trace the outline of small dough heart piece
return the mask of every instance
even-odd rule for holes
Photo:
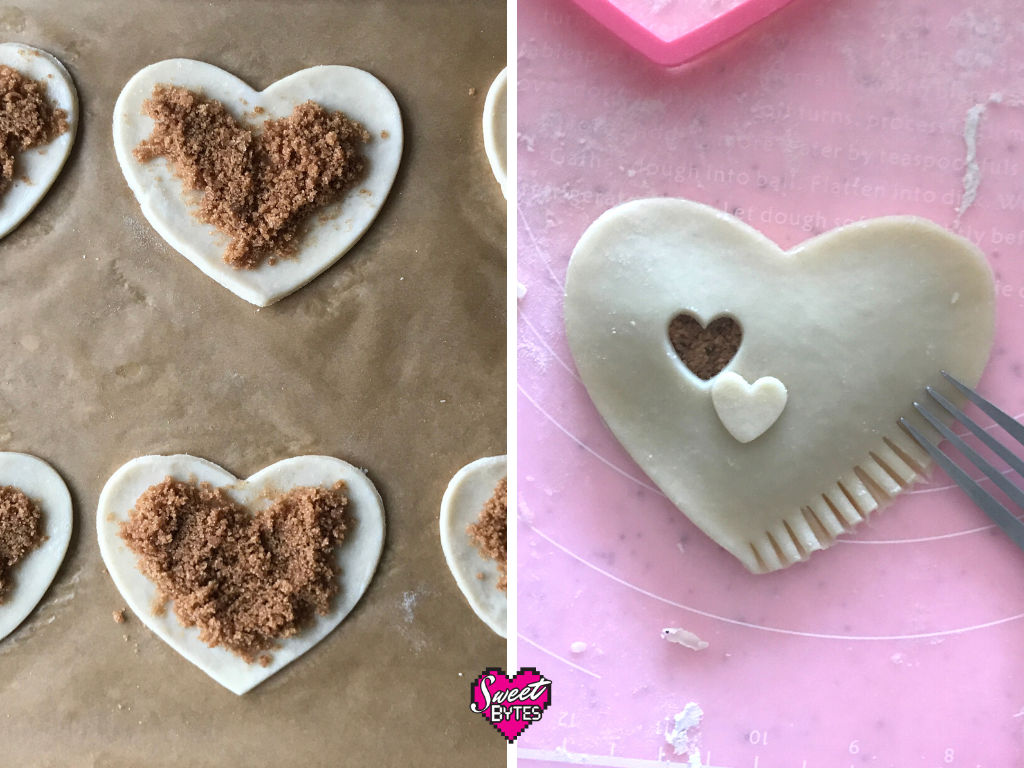
[[[564,309],[567,337],[579,374],[603,419],[632,457],[681,511],[754,573],[783,569],[823,548],[917,481],[932,461],[899,424],[902,416],[935,440],[939,435],[913,408],[931,385],[957,403],[964,400],[939,374],[943,369],[971,386],[977,384],[989,356],[994,333],[995,284],[985,256],[968,241],[920,218],[893,217],[861,222],[820,235],[787,252],[738,219],[712,208],[676,198],[633,201],[607,211],[587,229],[575,248],[567,272]],[[788,401],[774,426],[749,443],[738,442],[726,429],[709,393],[715,385],[689,374],[665,331],[677,315],[688,314],[702,323],[727,314],[741,324],[743,339],[727,370],[751,382],[770,375],[785,383]]]
[[[78,96],[71,76],[58,60],[44,51],[18,43],[0,43],[0,64],[7,65],[29,78],[45,84],[47,101],[67,114],[67,131],[48,144],[17,153],[15,160],[15,179],[11,186],[0,198],[0,238],[15,229],[41,201],[58,177],[72,149],[76,135],[79,112]]]
[[[459,587],[480,619],[502,637],[507,637],[507,593],[494,587],[500,574],[496,562],[482,557],[467,533],[467,527],[477,521],[479,513],[492,496],[499,481],[507,475],[507,456],[497,456],[479,459],[460,469],[450,482],[442,498],[440,513],[440,531],[442,548],[449,567]],[[483,574],[484,579],[477,578],[477,574]]]
[[[42,599],[59,570],[68,548],[73,527],[73,515],[71,497],[63,480],[53,468],[38,458],[21,453],[1,452],[0,457],[0,486],[11,486],[20,490],[40,507],[43,515],[43,531],[47,538],[42,544],[17,565],[14,571],[14,587],[0,606],[0,641],[22,623]]]
[[[724,372],[717,376],[712,387],[712,398],[715,409],[722,423],[732,436],[741,443],[749,443],[763,434],[776,422],[786,406],[788,393],[783,383],[773,377],[762,377],[751,385],[741,376],[732,372]]]
[[[148,221],[168,243],[210,277],[253,305],[268,306],[303,286],[340,259],[369,228],[382,207],[398,171],[403,145],[402,118],[396,101],[386,86],[367,72],[346,66],[318,66],[297,72],[258,92],[227,72],[209,64],[187,59],[173,59],[152,64],[135,75],[124,87],[115,105],[113,124],[114,145],[119,164]],[[212,226],[198,221],[189,207],[190,194],[164,158],[140,164],[131,152],[152,133],[153,119],[142,115],[142,104],[159,84],[179,85],[222,103],[235,119],[251,124],[264,120],[288,117],[296,106],[311,99],[329,111],[340,111],[370,132],[371,140],[360,148],[367,161],[367,176],[341,199],[308,217],[296,256],[251,270],[238,270],[224,263],[223,254],[229,238]]]
[[[483,125],[484,147],[493,173],[500,185],[503,195],[507,198],[507,78],[507,68],[501,71],[489,88],[484,104]]]
[[[214,463],[187,455],[139,457],[124,465],[108,480],[101,493],[97,513],[97,529],[101,555],[113,581],[135,615],[172,648],[226,688],[241,696],[317,645],[349,614],[370,584],[383,548],[385,531],[384,509],[379,494],[363,471],[346,462],[328,456],[300,456],[278,462],[241,481]],[[251,507],[269,505],[268,498],[300,486],[332,487],[340,480],[345,482],[349,504],[346,514],[350,521],[343,543],[335,551],[341,590],[333,599],[329,614],[316,617],[313,623],[297,635],[279,641],[268,666],[246,662],[221,646],[211,648],[198,639],[198,627],[184,628],[169,607],[157,616],[152,609],[157,599],[156,586],[138,571],[135,556],[118,536],[119,527],[144,491],[168,477],[187,482],[207,482],[216,487],[223,487],[234,502]]]

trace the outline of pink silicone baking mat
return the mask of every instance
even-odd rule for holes
[[[1024,38],[1020,1],[798,0],[689,66],[670,70],[651,64],[566,0],[519,1],[518,278],[528,291],[519,304],[519,659],[553,680],[553,706],[519,740],[523,764],[576,763],[639,768],[660,760],[686,762],[665,743],[665,724],[691,700],[702,707],[701,762],[725,768],[824,768],[854,766],[1014,766],[1024,764],[1024,556],[939,472],[810,562],[768,576],[752,576],[669,504],[605,428],[575,372],[564,334],[561,307],[566,266],[576,241],[598,215],[619,202],[650,196],[681,196],[729,210],[786,247],[848,221],[890,214],[917,214],[962,232],[987,253],[998,279],[997,335],[980,391],[1013,415],[1024,414],[1024,109]],[[980,116],[976,144],[980,181],[976,199],[957,224],[969,147],[963,136],[970,109],[1000,95]],[[660,639],[664,627],[686,627],[711,644],[698,653]]]

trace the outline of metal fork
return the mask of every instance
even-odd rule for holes
[[[1020,548],[1024,550],[1024,523],[903,417],[901,423],[915,439],[969,496]],[[1024,511],[1024,492],[1010,481],[997,469],[984,459],[958,435],[920,403],[915,402],[914,407],[926,419],[1020,508]],[[1024,462],[971,419],[959,408],[932,387],[927,387],[926,391],[944,410],[961,423],[985,445],[1010,466],[1019,476],[1024,477]],[[1024,426],[967,386],[943,370],[943,377],[988,415],[1013,438],[1024,446]]]

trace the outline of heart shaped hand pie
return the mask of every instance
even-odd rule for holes
[[[47,144],[17,153],[15,157],[15,180],[0,198],[0,238],[17,227],[41,201],[58,177],[72,149],[76,135],[79,108],[76,89],[69,73],[58,60],[46,52],[18,43],[0,43],[0,65],[9,66],[28,78],[46,85],[45,100],[66,113],[67,130]]]
[[[0,486],[11,486],[19,490],[39,507],[42,513],[43,534],[47,537],[38,548],[32,551],[17,565],[13,575],[14,581],[13,588],[0,605],[0,641],[23,622],[42,599],[60,568],[69,545],[73,526],[72,502],[66,486],[58,473],[41,459],[25,454],[0,451]]]
[[[233,75],[211,65],[183,58],[158,62],[140,71],[126,85],[115,104],[113,128],[115,149],[123,173],[150,224],[173,247],[213,279],[250,303],[264,307],[297,290],[336,262],[359,240],[380,211],[396,176],[404,144],[399,106],[387,87],[369,73],[346,66],[322,66],[301,70],[258,93]],[[154,120],[143,115],[143,102],[150,98],[156,85],[178,85],[221,103],[237,121],[248,123],[289,117],[296,106],[312,100],[328,111],[340,111],[366,129],[371,137],[359,150],[366,159],[366,176],[339,200],[313,213],[304,223],[296,255],[249,270],[238,270],[224,262],[223,255],[229,239],[210,224],[201,223],[189,206],[196,193],[184,194],[183,185],[163,158],[142,163],[131,154],[152,132]]]
[[[460,469],[449,483],[442,499],[440,513],[440,532],[442,548],[449,567],[459,587],[480,619],[503,638],[507,636],[507,593],[494,587],[500,575],[495,561],[483,558],[467,533],[467,526],[477,522],[479,513],[495,491],[496,484],[507,474],[507,456],[481,458]]]
[[[988,358],[994,331],[994,283],[984,255],[969,243],[931,223],[911,217],[893,217],[859,223],[821,235],[786,253],[741,221],[712,208],[681,200],[658,199],[630,202],[604,213],[581,237],[568,267],[564,312],[569,345],[584,384],[608,426],[638,464],[693,522],[755,573],[776,570],[806,558],[904,490],[931,464],[928,457],[898,424],[904,416],[929,436],[939,437],[912,407],[930,385],[962,403],[939,374],[943,369],[971,385],[976,384]],[[692,315],[703,327],[713,318],[728,314],[742,326],[742,342],[725,370],[750,383],[769,376],[780,381],[787,398],[770,395],[778,414],[757,404],[752,413],[770,423],[767,429],[743,443],[728,430],[755,428],[736,398],[732,425],[727,429],[711,396],[719,375],[704,382],[686,367],[665,332],[678,315]]]
[[[138,457],[124,465],[106,482],[98,503],[97,526],[101,555],[111,576],[126,602],[141,621],[176,651],[234,694],[243,694],[314,647],[348,615],[369,585],[383,548],[385,528],[383,504],[372,483],[361,470],[341,460],[324,456],[300,456],[276,463],[241,481],[213,463],[187,455]],[[341,587],[326,615],[318,616],[302,632],[279,641],[267,665],[248,663],[221,646],[210,647],[199,639],[199,629],[182,627],[171,610],[153,611],[157,596],[157,587],[138,570],[136,556],[118,535],[119,527],[144,491],[170,477],[185,482],[208,483],[216,488],[223,488],[234,502],[253,508],[267,504],[268,498],[298,487],[331,487],[343,480],[347,497],[345,539],[334,551]]]

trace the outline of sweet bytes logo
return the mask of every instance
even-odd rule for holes
[[[550,706],[552,683],[534,668],[524,667],[511,679],[499,668],[486,668],[472,684],[470,710],[482,715],[511,743],[532,723],[540,720],[544,711]]]

